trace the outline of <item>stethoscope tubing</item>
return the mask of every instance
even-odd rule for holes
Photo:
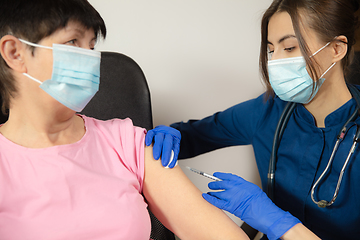
[[[338,195],[343,176],[346,168],[351,158],[351,157],[355,150],[356,146],[359,141],[360,131],[360,129],[357,124],[357,129],[356,133],[354,137],[353,143],[347,157],[343,166],[340,172],[338,180],[335,191],[333,197],[330,201],[323,200],[317,201],[315,200],[314,193],[317,186],[329,169],[332,162],[334,158],[335,153],[340,143],[343,139],[343,137],[342,137],[337,140],[332,153],[330,157],[329,161],[325,169],[311,189],[311,197],[312,201],[320,207],[322,208],[330,206],[334,203]]]
[[[326,207],[332,205],[335,201],[338,195],[339,189],[342,181],[343,175],[352,155],[355,150],[357,144],[360,140],[360,129],[357,125],[357,129],[352,146],[345,162],[340,173],[337,185],[335,191],[334,195],[330,202],[323,200],[317,202],[314,197],[315,189],[323,177],[329,169],[333,160],[335,153],[347,130],[347,126],[350,122],[355,121],[356,117],[360,115],[360,92],[355,86],[348,84],[348,87],[351,93],[357,104],[356,110],[346,122],[339,133],[333,150],[328,163],[325,169],[313,186],[311,190],[311,197],[314,203],[321,207]],[[284,131],[286,127],[288,121],[297,103],[292,102],[288,102],[283,111],[281,115],[275,131],[273,142],[272,151],[270,156],[267,186],[267,191],[268,197],[272,200],[274,200],[275,172],[276,168],[277,156],[277,151]]]
[[[281,138],[286,127],[288,121],[296,105],[296,103],[292,102],[288,102],[285,107],[283,111],[279,121],[276,128],[273,142],[272,151],[270,158],[269,165],[269,169],[267,177],[268,181],[267,182],[267,193],[268,197],[272,200],[274,200],[274,196],[275,174],[275,170],[277,159],[277,152],[280,142]]]

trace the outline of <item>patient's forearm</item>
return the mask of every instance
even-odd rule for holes
[[[297,240],[297,239],[301,240],[306,239],[306,240],[310,240],[315,239],[313,240],[321,239],[318,237],[312,232],[302,224],[297,224],[285,233],[281,238],[281,239],[286,240]]]

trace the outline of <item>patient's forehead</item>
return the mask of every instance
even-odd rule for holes
[[[94,41],[96,44],[97,36],[95,35],[95,31],[91,28],[86,28],[84,25],[77,21],[74,21],[70,20],[65,27],[59,29],[49,36],[41,40],[41,42],[45,42],[64,43],[74,39],[78,40],[82,40],[84,39],[90,41]]]

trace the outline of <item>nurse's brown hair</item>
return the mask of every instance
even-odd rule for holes
[[[347,38],[347,46],[348,50],[341,62],[345,75],[353,57],[353,46],[355,43],[355,32],[357,25],[357,18],[354,13],[359,9],[359,4],[357,0],[274,0],[270,6],[265,12],[262,18],[261,27],[261,43],[259,63],[262,78],[266,86],[268,95],[273,95],[273,91],[270,84],[267,65],[268,59],[268,24],[270,19],[275,13],[282,12],[286,12],[290,15],[296,37],[298,41],[301,52],[304,57],[309,70],[310,75],[314,81],[319,79],[316,69],[318,66],[314,59],[309,57],[312,55],[307,44],[302,37],[301,29],[312,29],[317,35],[319,39],[325,43],[333,41],[335,37],[343,35]]]

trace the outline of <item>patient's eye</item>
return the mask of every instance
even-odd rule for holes
[[[75,39],[73,39],[67,42],[65,43],[67,44],[76,46],[77,40]]]

